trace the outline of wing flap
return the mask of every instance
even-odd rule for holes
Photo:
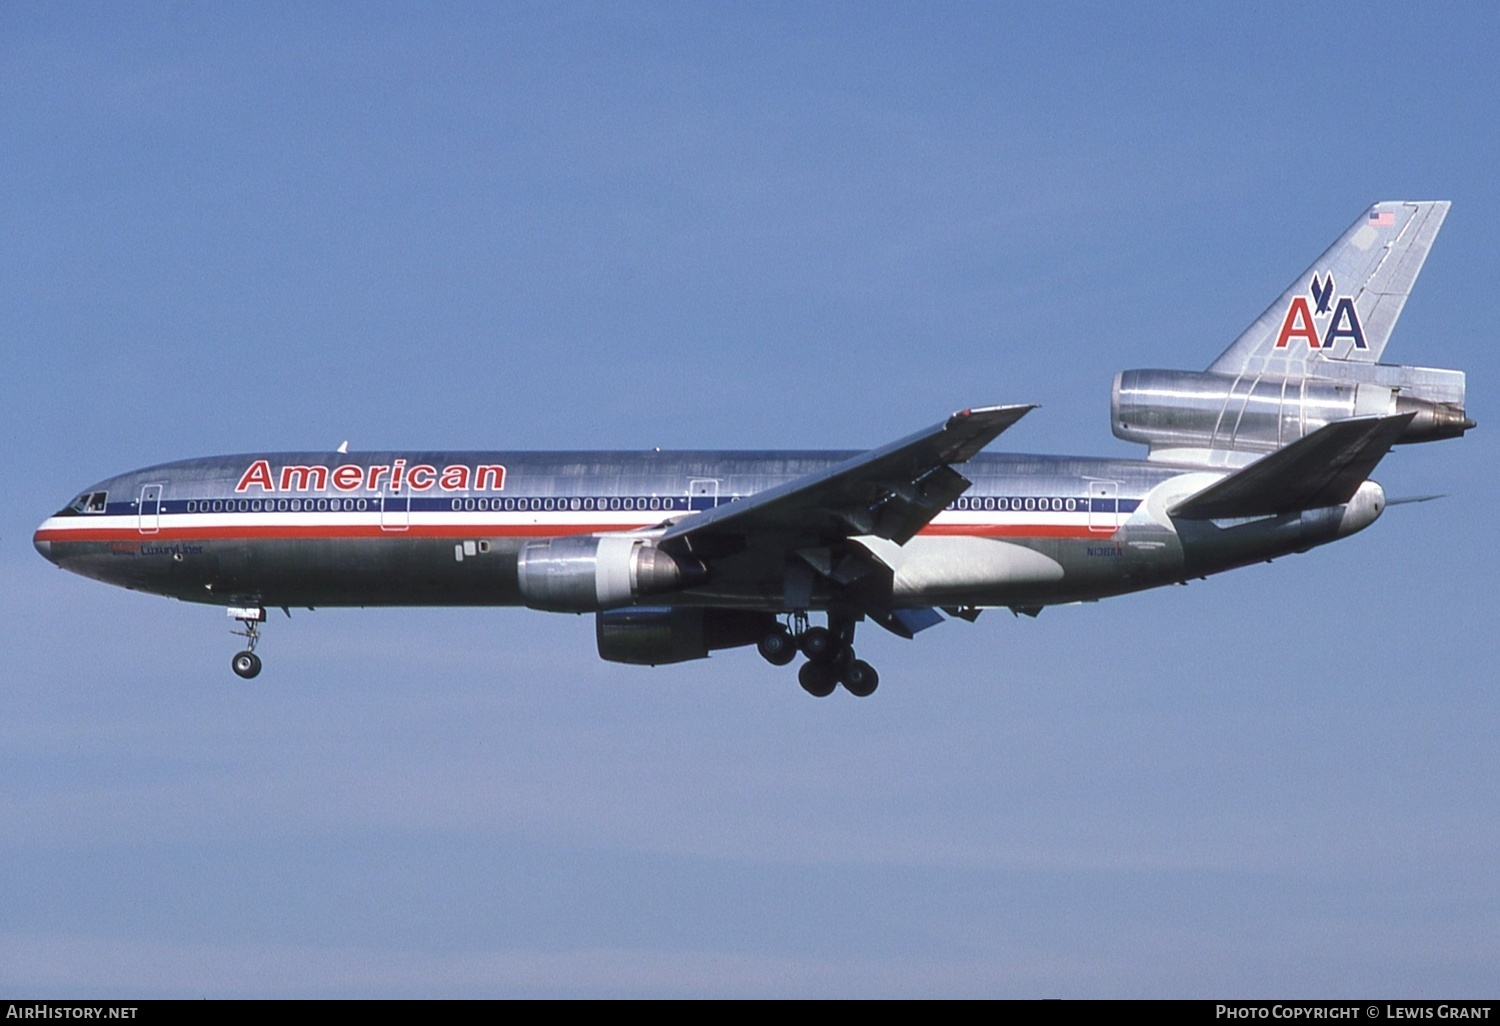
[[[832,467],[766,490],[742,500],[685,518],[664,532],[660,544],[669,551],[676,547],[689,553],[722,545],[724,536],[780,536],[797,542],[833,540],[868,533],[904,544],[971,483],[950,466],[968,460],[1036,406],[1009,405],[959,411],[934,427],[848,459]]]
[[[1409,424],[1414,414],[1402,414],[1393,416],[1355,418],[1331,423],[1204,489],[1168,510],[1170,516],[1192,519],[1209,519],[1265,516],[1339,505],[1349,501]]]
[[[934,609],[927,607],[903,608],[888,610],[866,610],[866,614],[871,620],[891,633],[906,639],[911,639],[919,632],[944,622],[944,618]]]

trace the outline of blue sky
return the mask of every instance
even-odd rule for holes
[[[1500,786],[1495,763],[1495,554],[1483,518],[1497,500],[1493,418],[1500,13],[1491,5],[1258,5],[1248,8],[960,5],[45,5],[0,9],[0,470],[9,486],[0,532],[0,991],[86,995],[1492,996],[1500,946]],[[1108,434],[1108,382],[1119,368],[1204,366],[1374,199],[1449,198],[1455,206],[1385,359],[1466,370],[1477,431],[1462,441],[1396,450],[1375,475],[1393,496],[1447,492],[1444,502],[1394,508],[1367,533],[1320,551],[1192,585],[1018,620],[997,611],[904,641],[861,635],[884,683],[874,699],[814,701],[748,651],[655,671],[600,663],[588,619],[510,610],[321,610],[268,625],[263,677],[239,683],[223,611],[113,590],[55,571],[31,550],[35,524],[90,482],[133,467],[205,453],[311,448],[869,447],[976,403],[1041,402],[1002,444],[1021,451],[1133,454]]]

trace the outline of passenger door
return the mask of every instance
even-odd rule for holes
[[[153,534],[158,532],[160,527],[160,502],[163,489],[163,484],[148,484],[142,487],[138,505],[138,529],[141,534]]]

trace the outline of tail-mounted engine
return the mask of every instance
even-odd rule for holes
[[[707,576],[707,568],[698,561],[675,558],[655,547],[649,540],[630,536],[603,535],[562,537],[528,543],[519,551],[517,566],[519,588],[524,604],[534,609],[562,612],[587,612],[627,605],[642,597],[662,594],[703,582]]]
[[[1318,376],[1297,377],[1240,375],[1168,370],[1129,370],[1115,375],[1112,397],[1112,429],[1117,438],[1149,445],[1151,459],[1202,463],[1212,451],[1233,451],[1258,454],[1272,452],[1332,422],[1367,415],[1417,414],[1396,445],[1458,437],[1475,424],[1464,411],[1465,376],[1461,371],[1328,361],[1318,364]]]

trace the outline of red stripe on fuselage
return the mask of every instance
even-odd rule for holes
[[[585,524],[523,525],[465,524],[414,524],[386,527],[375,524],[305,524],[301,525],[256,525],[165,527],[146,533],[130,528],[93,529],[84,530],[50,529],[36,531],[37,541],[158,541],[292,539],[329,539],[408,536],[429,538],[524,537],[542,537],[638,530],[652,525]]]
[[[622,532],[650,528],[654,521],[635,525],[607,524],[414,524],[392,527],[369,524],[234,525],[179,527],[164,526],[148,533],[132,528],[47,529],[35,531],[34,540],[58,543],[78,542],[297,539],[331,539],[397,537],[444,538],[507,537],[553,537],[569,535]],[[930,524],[918,533],[925,536],[953,536],[999,538],[1096,538],[1114,534],[1115,527],[1094,528],[1084,525],[1013,524]]]

